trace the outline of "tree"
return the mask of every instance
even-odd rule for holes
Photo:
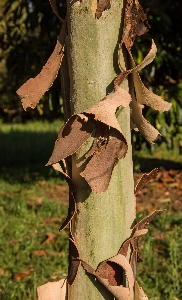
[[[67,1],[67,20],[63,20],[63,25],[54,50],[42,71],[33,79],[28,80],[17,92],[21,98],[24,109],[28,107],[34,108],[46,90],[50,87],[56,76],[61,62],[61,78],[64,91],[64,105],[66,113],[65,117],[67,121],[60,131],[51,156],[47,165],[51,165],[65,176],[70,188],[70,200],[67,218],[62,226],[61,230],[69,224],[70,232],[70,245],[68,279],[68,299],[116,299],[141,299],[146,296],[135,280],[136,274],[136,263],[139,259],[138,248],[138,240],[142,235],[147,233],[147,227],[150,222],[160,211],[156,211],[137,224],[135,218],[135,203],[131,147],[130,126],[140,131],[149,142],[153,143],[159,132],[146,121],[142,114],[143,103],[162,111],[168,110],[170,105],[145,87],[141,81],[138,71],[151,63],[156,54],[156,47],[153,41],[150,51],[139,65],[135,64],[131,51],[136,35],[141,35],[149,29],[148,21],[144,12],[138,1],[127,0],[125,10],[122,1],[86,1]],[[155,176],[158,170],[154,169],[151,173],[145,174],[135,189],[135,194],[151,178]],[[56,1],[50,1],[54,12],[58,15]],[[46,287],[40,290],[38,294],[45,293]],[[51,297],[61,299],[61,294]],[[70,94],[65,92],[69,90],[68,81],[70,81]],[[129,74],[129,85],[126,78]],[[68,73],[67,61],[69,66],[69,77]],[[58,285],[58,291],[62,291]],[[99,280],[95,281],[94,276]],[[55,294],[55,284],[53,288]]]

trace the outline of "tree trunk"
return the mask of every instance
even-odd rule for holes
[[[76,193],[77,213],[73,220],[72,231],[76,241],[81,258],[91,265],[95,270],[99,263],[117,254],[118,251],[123,241],[131,235],[131,226],[135,219],[134,187],[133,178],[133,170],[131,150],[130,121],[130,108],[122,108],[117,112],[117,116],[128,143],[128,152],[125,158],[121,160],[114,169],[109,186],[107,191],[99,195],[91,191],[87,183],[79,174],[84,167],[85,160],[84,155],[88,150],[91,144],[92,138],[83,145],[73,157],[72,177],[76,187]],[[80,113],[100,100],[113,91],[113,81],[119,71],[117,54],[118,44],[121,40],[123,24],[123,0],[111,1],[111,8],[103,13],[99,20],[95,16],[97,1],[86,0],[78,1],[67,1],[68,10],[67,14],[68,18],[68,39],[67,44],[69,51],[69,63],[71,103],[72,113]],[[93,276],[87,275],[82,267],[80,267],[75,281],[72,286],[68,288],[68,300],[98,300],[105,299],[109,300],[114,298]],[[128,85],[126,79],[122,87],[128,90]],[[122,66],[125,66],[124,58],[122,58]]]

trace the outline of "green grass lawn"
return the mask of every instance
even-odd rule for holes
[[[13,299],[18,300],[26,299],[36,300],[36,289],[39,285],[66,277],[67,271],[68,239],[67,229],[59,234],[59,228],[67,213],[67,204],[68,192],[65,187],[65,183],[59,174],[50,167],[45,167],[53,148],[57,135],[62,123],[60,120],[52,123],[44,122],[29,123],[22,125],[1,124],[0,131],[0,254],[0,299],[5,300]],[[182,265],[181,261],[182,247],[181,231],[182,223],[181,212],[174,212],[170,209],[155,219],[149,227],[149,233],[140,240],[141,256],[144,261],[137,266],[139,281],[151,300],[173,300],[182,299]],[[174,163],[169,156],[158,157],[156,153],[152,156],[136,154],[135,159],[136,164],[140,164],[140,168],[150,166],[152,159],[158,160],[159,165],[161,159],[171,163],[175,166],[179,166],[182,161],[180,155]],[[142,210],[138,215],[138,220],[144,216]],[[142,158],[147,160],[142,162]]]
[[[0,132],[0,241],[0,299],[6,300],[13,299],[36,299],[36,287],[51,280],[56,280],[66,276],[67,270],[68,237],[66,231],[59,233],[59,228],[63,220],[67,214],[67,207],[59,197],[53,196],[54,200],[51,200],[55,187],[65,184],[59,174],[54,171],[51,167],[45,167],[54,145],[59,130],[63,121],[56,121],[52,123],[44,122],[39,122],[29,123],[25,125],[13,124],[7,124],[1,125]],[[66,191],[64,197],[67,198]],[[53,237],[48,240],[48,236]]]
[[[138,279],[147,296],[152,300],[173,300],[182,299],[182,264],[181,260],[182,254],[182,240],[181,236],[182,220],[182,214],[171,212],[173,211],[168,210],[155,218],[149,226],[149,231],[146,236],[143,237],[140,242],[140,253],[143,261],[137,265],[137,269]],[[138,218],[142,217],[144,213],[138,212]]]
[[[13,185],[0,180],[1,189],[0,194],[0,274],[1,278],[0,283],[0,299],[36,299],[36,287],[50,280],[55,280],[61,277],[65,277],[67,270],[67,255],[68,245],[67,232],[59,233],[58,230],[63,219],[67,212],[66,206],[61,203],[60,199],[52,201],[48,196],[53,188],[56,181],[50,180],[48,184],[40,181],[35,184],[17,184]],[[50,241],[46,238],[50,236]]]

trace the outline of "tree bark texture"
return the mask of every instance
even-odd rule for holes
[[[72,177],[76,187],[76,194],[77,212],[74,218],[72,226],[72,231],[78,247],[80,257],[96,269],[99,263],[117,254],[122,242],[129,237],[131,233],[131,227],[135,219],[135,211],[133,170],[131,150],[130,121],[130,108],[122,108],[117,112],[117,116],[128,143],[128,152],[125,158],[121,160],[114,169],[109,186],[107,191],[98,195],[91,190],[86,182],[78,173],[85,168],[85,160],[84,155],[88,150],[92,141],[92,137],[81,147],[73,157],[72,165]],[[123,8],[123,0],[115,0],[111,1],[111,8],[103,13],[99,19],[94,18],[97,4],[97,0],[67,1],[68,33],[68,38],[67,43],[69,55],[70,95],[72,113],[80,113],[100,100],[113,91],[113,82],[118,72],[118,44],[121,40],[123,24],[124,9]],[[105,299],[110,300],[115,298],[91,275],[87,275],[83,268],[80,267],[75,281],[72,286],[68,288],[68,300],[98,300]],[[126,79],[122,88],[128,90],[128,85]],[[121,62],[124,67],[127,64],[122,56]]]

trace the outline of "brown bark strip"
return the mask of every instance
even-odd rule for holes
[[[81,262],[79,258],[79,253],[74,239],[71,234],[72,239],[71,237],[69,240],[70,241],[69,244],[69,260],[68,275],[68,279],[67,277],[68,284],[72,285],[74,282],[74,281],[76,278],[79,266],[80,266]]]
[[[49,58],[47,62],[40,72],[35,78],[31,78],[18,89],[17,92],[22,102],[22,105],[25,110],[29,107],[34,108],[37,104],[46,91],[50,88],[54,81],[57,76],[64,54],[64,48],[65,40],[67,33],[67,28],[66,21],[62,24],[62,28],[59,37],[58,35],[57,43],[53,52]]]
[[[63,24],[64,21],[59,15],[57,8],[57,3],[56,2],[58,1],[54,0],[49,0],[51,6],[54,12]]]
[[[67,49],[66,44],[65,46],[65,55],[64,55],[60,69],[60,73],[61,89],[61,94],[63,101],[64,120],[65,122],[71,117],[71,113],[70,96],[70,81],[68,68],[68,64]]]
[[[143,174],[136,186],[134,192],[135,192],[135,196],[138,192],[138,191],[142,189],[150,180],[155,178],[158,174],[158,168],[156,168],[151,171],[151,172]]]
[[[97,7],[96,12],[95,14],[97,19],[98,19],[102,16],[102,12],[106,10],[111,8],[110,0],[97,0]]]
[[[75,194],[75,187],[73,182],[70,176],[65,172],[63,170],[59,163],[57,163],[52,165],[54,169],[64,175],[65,179],[67,182],[69,186],[69,201],[68,214],[65,220],[61,226],[62,227],[58,230],[61,231],[66,228],[69,223],[70,223],[74,216],[76,212]]]
[[[127,49],[130,51],[135,39],[136,35],[140,36],[147,32],[149,30],[150,26],[148,23],[147,17],[142,7],[139,3],[138,0],[128,0],[126,4],[125,15],[125,24],[124,33],[123,37],[122,42],[124,42]]]

